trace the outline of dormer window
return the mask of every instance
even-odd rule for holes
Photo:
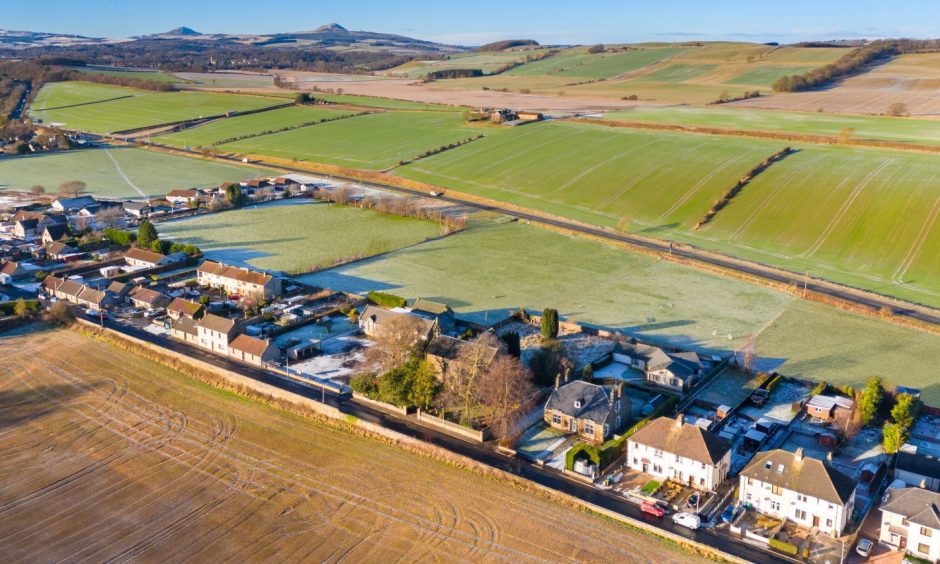
[[[766,470],[770,470],[772,467],[772,463],[771,461],[767,461],[766,463],[765,461],[765,468]]]
[[[581,401],[577,400],[575,401],[574,402],[574,408],[578,409],[581,408]]]
[[[784,469],[784,464],[779,464],[777,468],[777,472],[779,473],[783,473]]]

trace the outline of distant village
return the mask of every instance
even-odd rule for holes
[[[101,199],[79,193],[54,198],[37,194],[14,201],[0,224],[0,283],[7,302],[33,304],[5,312],[2,324],[22,323],[37,308],[54,320],[69,318],[148,340],[183,354],[210,355],[250,371],[261,371],[384,409],[400,417],[491,448],[519,460],[626,499],[647,517],[690,528],[719,527],[731,538],[808,561],[831,561],[864,530],[890,550],[937,562],[940,554],[940,409],[921,404],[918,389],[887,389],[875,379],[862,389],[841,388],[753,370],[746,356],[690,350],[639,340],[632,335],[562,320],[556,310],[516,311],[482,325],[462,318],[442,299],[409,299],[382,292],[353,294],[312,286],[286,276],[207,258],[195,246],[160,240],[154,223],[238,206],[309,195],[325,188],[310,180],[288,176],[222,184],[214,189],[173,189],[160,198],[124,201]],[[873,549],[859,542],[858,554]]]

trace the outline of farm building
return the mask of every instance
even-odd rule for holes
[[[60,213],[73,213],[77,212],[83,208],[96,205],[97,203],[94,197],[90,196],[78,196],[80,197],[68,198],[59,198],[53,201],[52,206],[53,211]]]

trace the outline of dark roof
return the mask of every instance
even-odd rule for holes
[[[435,302],[422,298],[418,298],[413,304],[411,309],[416,312],[421,312],[437,316],[447,313],[452,313],[451,309],[448,305],[437,302]]]
[[[50,224],[46,225],[45,224],[44,233],[48,233],[48,234],[52,239],[54,241],[61,239],[69,234],[68,226],[64,224]]]
[[[660,417],[638,430],[629,440],[669,453],[678,455],[688,459],[713,465],[719,462],[732,446],[729,442],[695,425],[688,424],[668,417]]]
[[[600,423],[606,421],[611,409],[610,394],[604,387],[578,380],[564,385],[554,390],[545,407],[546,411],[557,411],[574,418],[583,419]]]
[[[444,358],[451,361],[458,359],[461,351],[473,347],[483,347],[484,345],[447,336],[439,335],[432,339],[425,354]],[[492,363],[499,351],[496,347],[486,346],[485,357],[486,364]]]
[[[697,354],[693,352],[670,353],[660,350],[656,350],[651,356],[648,366],[648,370],[655,371],[667,369],[679,378],[687,378],[693,376],[697,370],[702,368],[700,361]]]
[[[896,465],[896,469],[931,478],[940,479],[940,460],[935,456],[931,454],[911,452],[902,449],[897,454]]]
[[[23,229],[35,229],[38,224],[39,220],[34,218],[23,218],[25,219],[20,219],[16,221]]]
[[[37,227],[44,227],[50,225],[68,225],[68,220],[64,215],[58,214],[48,214],[39,219]]]
[[[201,318],[198,325],[210,331],[229,334],[236,326],[236,321],[213,314],[207,314]]]
[[[73,198],[58,198],[54,203],[58,203],[65,211],[78,210],[86,206],[95,204],[96,200],[91,196],[81,196]]]
[[[152,306],[168,300],[169,298],[163,294],[152,289],[140,287],[133,288],[129,294],[130,299],[134,301],[139,301]]]
[[[641,359],[646,362],[649,362],[657,352],[661,352],[660,348],[640,343],[617,343],[613,351],[615,353],[624,354],[632,358]]]
[[[920,488],[901,488],[888,491],[888,501],[881,506],[882,511],[886,511],[904,516],[909,521],[917,525],[933,529],[940,530],[940,494]]]
[[[855,488],[855,481],[820,460],[803,456],[801,452],[793,453],[778,449],[773,451],[759,452],[745,468],[741,475],[827,501],[843,505],[848,502]]]

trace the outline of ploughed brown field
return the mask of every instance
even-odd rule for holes
[[[34,330],[0,336],[0,541],[5,561],[184,561],[188,560],[429,561],[687,561],[693,558],[610,521],[549,500],[504,483],[211,388],[143,358],[77,332],[65,330]]]

